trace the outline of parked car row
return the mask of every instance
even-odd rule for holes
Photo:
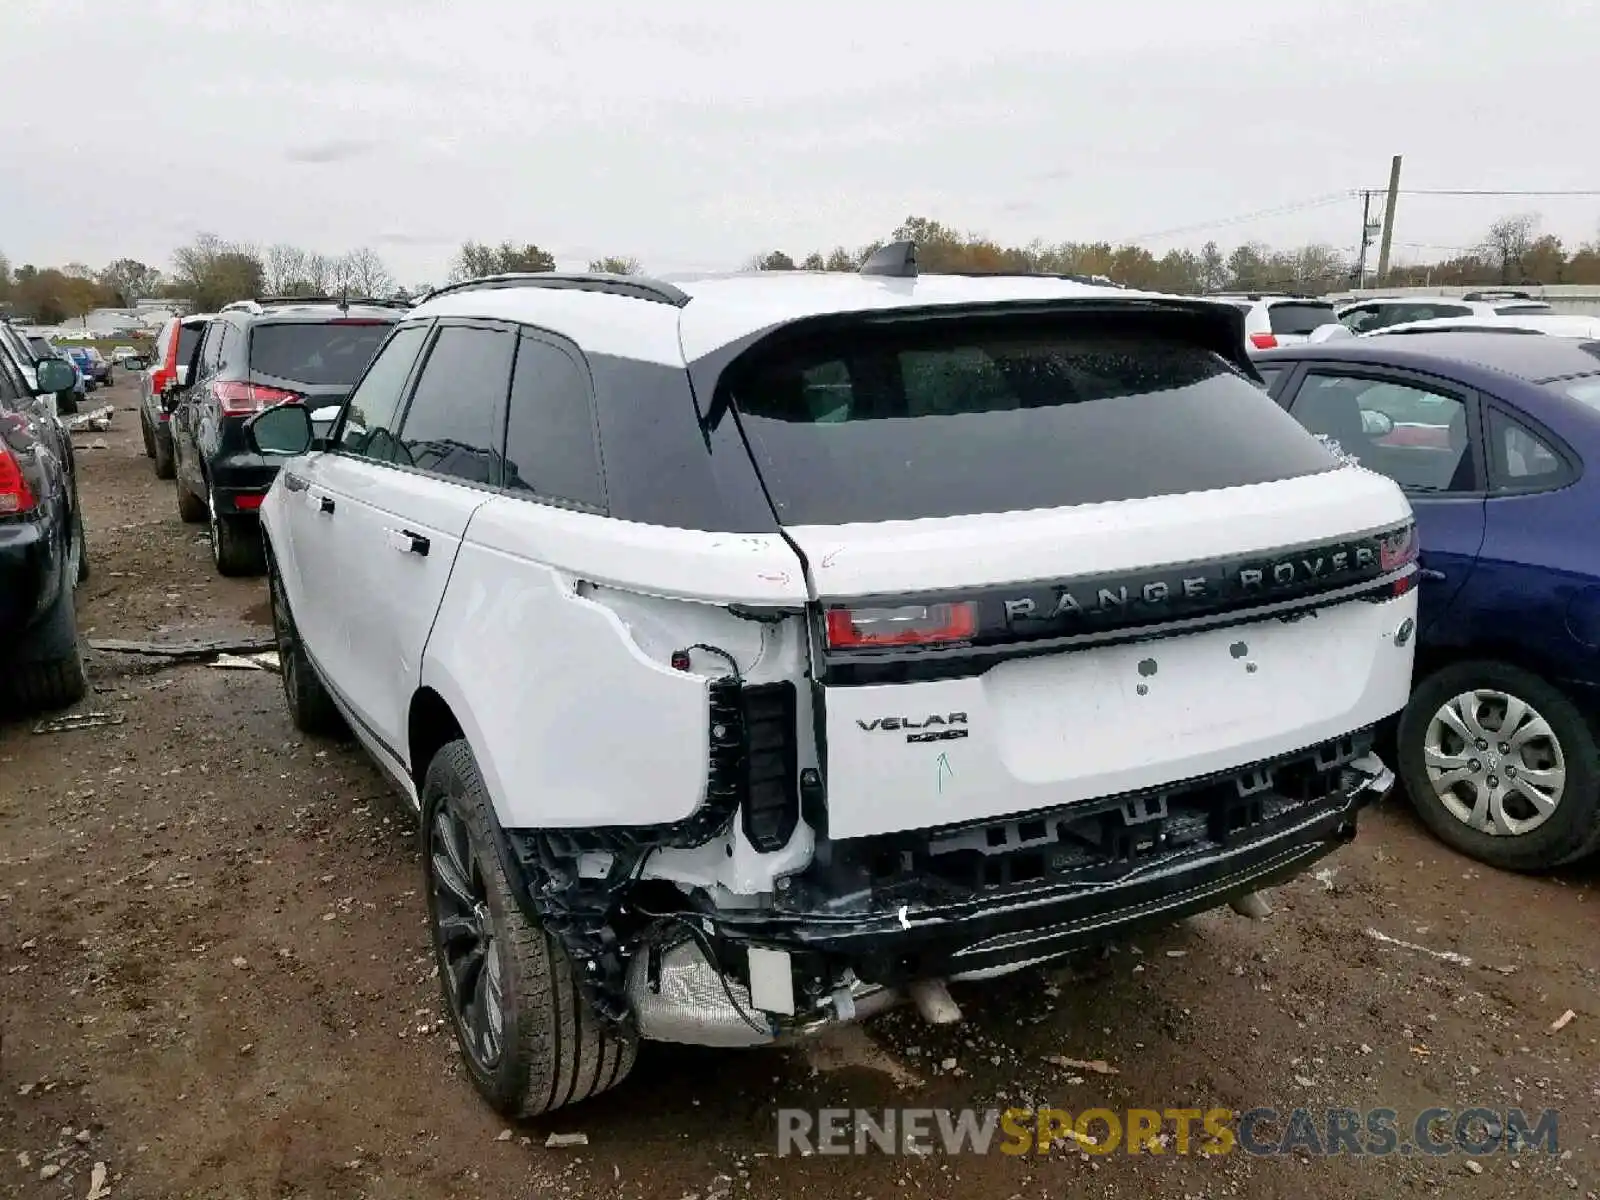
[[[289,719],[310,736],[354,736],[417,811],[437,972],[468,1075],[498,1111],[532,1116],[602,1093],[628,1075],[639,1040],[746,1047],[814,1031],[908,998],[930,1022],[960,1018],[949,981],[994,979],[1136,929],[1222,906],[1260,916],[1259,889],[1295,876],[1353,837],[1363,808],[1391,788],[1390,751],[1424,820],[1447,842],[1492,864],[1535,870],[1600,849],[1600,754],[1589,722],[1600,677],[1600,567],[1584,540],[1596,497],[1584,456],[1600,453],[1600,355],[1582,338],[1457,331],[1318,340],[1333,306],[1299,297],[1174,298],[1062,278],[922,276],[910,243],[891,243],[853,275],[767,272],[682,282],[549,272],[466,280],[418,304],[260,299],[168,323],[140,386],[145,446],[185,520],[207,521],[219,571],[265,574]]]
[[[215,564],[223,575],[259,574],[265,566],[259,523],[259,507],[277,471],[277,463],[250,450],[242,430],[245,419],[271,406],[294,401],[319,408],[339,406],[406,305],[392,301],[297,298],[241,301],[214,313],[170,319],[157,339],[156,360],[141,377],[140,419],[145,448],[158,478],[174,480],[178,513],[185,522],[207,521]]]

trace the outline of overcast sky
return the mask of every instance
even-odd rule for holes
[[[1,0],[0,249],[16,263],[104,262],[124,254],[166,267],[172,248],[202,231],[261,244],[284,240],[329,253],[371,244],[404,282],[436,282],[462,239],[536,241],[570,267],[603,253],[633,254],[658,271],[727,268],[771,246],[794,253],[880,238],[911,212],[1007,241],[1137,239],[1158,250],[1207,240],[1356,243],[1361,201],[1341,194],[1386,183],[1390,155],[1405,154],[1404,188],[1600,189],[1593,137],[1596,0],[1543,0],[1525,5],[1457,0],[860,0],[765,4],[722,0]],[[1451,254],[1502,213],[1540,210],[1547,230],[1579,243],[1600,234],[1600,198],[1402,197],[1395,240],[1401,261]]]

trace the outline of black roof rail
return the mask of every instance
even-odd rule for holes
[[[901,278],[916,278],[918,273],[915,241],[904,240],[890,243],[871,254],[859,269],[861,275]]]
[[[1509,299],[1532,300],[1539,299],[1526,290],[1505,288],[1491,288],[1472,291],[1464,294],[1461,298],[1465,301],[1485,301],[1493,299]]]
[[[530,287],[590,291],[682,307],[689,303],[690,296],[672,284],[648,277],[599,273],[522,272],[479,277],[441,286],[417,298],[412,304],[418,305],[440,296],[464,291]]]

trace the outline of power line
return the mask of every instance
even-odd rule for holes
[[[1498,190],[1492,189],[1400,189],[1399,195],[1432,196],[1524,197],[1600,197],[1600,189],[1535,190],[1527,189]],[[1370,190],[1381,191],[1385,189],[1376,188]]]
[[[1134,244],[1189,233],[1230,226],[1313,209],[1345,201],[1359,193],[1346,190],[1239,215],[1146,233],[1119,239],[1109,239],[1115,244]]]

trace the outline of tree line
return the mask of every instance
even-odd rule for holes
[[[43,324],[59,324],[101,307],[130,307],[147,298],[183,299],[208,312],[234,300],[256,296],[416,297],[431,289],[429,284],[402,285],[376,252],[365,246],[332,256],[284,243],[265,246],[229,241],[208,233],[175,250],[168,270],[123,257],[97,270],[77,261],[59,267],[15,266],[0,253],[0,310]],[[910,216],[886,240],[915,240],[921,269],[928,272],[1022,272],[1100,276],[1131,287],[1186,294],[1234,290],[1325,294],[1356,285],[1354,254],[1324,243],[1283,250],[1252,241],[1225,250],[1214,241],[1157,255],[1140,245],[1074,241],[1006,246],[982,234],[962,231],[928,217]],[[1530,212],[1495,220],[1478,245],[1441,261],[1395,267],[1381,279],[1368,270],[1367,287],[1600,284],[1600,238],[1569,249],[1558,236],[1540,232],[1540,215]],[[490,244],[467,240],[447,264],[449,282],[499,273],[554,271],[554,253],[530,242]],[[749,270],[855,271],[883,242],[811,251],[797,258],[779,248],[748,258]],[[638,258],[618,255],[589,260],[589,271],[628,275],[643,271]]]

